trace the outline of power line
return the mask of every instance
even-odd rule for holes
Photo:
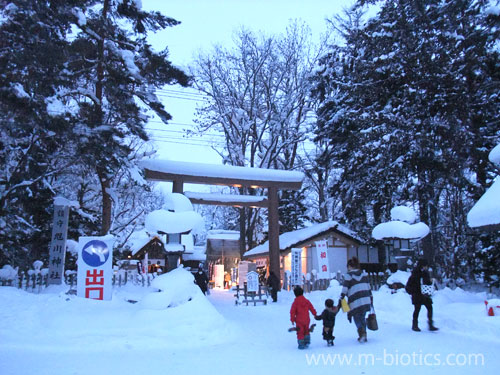
[[[148,131],[152,131],[168,133],[182,134],[186,134],[187,135],[185,131],[179,130],[160,129],[148,129]],[[194,135],[190,135],[190,137],[201,136],[210,136],[221,137],[225,138],[226,137],[222,134],[202,134],[204,135],[192,134]]]
[[[208,98],[208,95],[204,94],[197,93],[193,92],[182,91],[178,90],[162,89],[157,89],[156,92],[165,93],[167,94],[182,95],[195,97]]]

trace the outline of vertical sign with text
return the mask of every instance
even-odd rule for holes
[[[258,292],[259,286],[259,277],[258,273],[254,271],[251,271],[247,273],[247,292]]]
[[[328,256],[328,243],[326,240],[316,241],[316,251],[318,262],[318,267],[319,269],[317,274],[319,279],[330,279],[330,270]]]
[[[106,236],[104,237],[80,237],[78,247],[78,271],[77,294],[80,297],[101,300],[111,300],[112,292],[112,278],[113,274],[112,265],[112,256],[113,236]]]
[[[303,285],[302,272],[302,258],[301,260],[302,249],[300,248],[292,248],[291,251],[291,284],[292,286],[299,285]]]
[[[61,284],[64,276],[64,269],[66,249],[67,231],[68,227],[69,207],[60,205],[54,205],[54,217],[52,229],[52,235],[49,252],[49,284]]]

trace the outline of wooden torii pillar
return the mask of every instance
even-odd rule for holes
[[[192,203],[237,206],[264,207],[268,208],[268,217],[269,249],[270,268],[279,278],[280,272],[279,220],[278,205],[278,189],[300,190],[304,176],[302,172],[254,168],[223,165],[216,165],[160,160],[149,160],[140,162],[147,180],[169,182],[173,183],[172,192],[184,194],[184,184],[187,183],[224,186],[258,188],[267,189],[267,199],[257,202],[250,202],[244,196],[233,201],[218,199],[191,199]]]

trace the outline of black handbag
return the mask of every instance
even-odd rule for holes
[[[375,312],[373,305],[371,306],[371,310],[366,319],[366,325],[368,329],[374,331],[378,330],[378,325]]]

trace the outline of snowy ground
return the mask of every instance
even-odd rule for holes
[[[500,316],[486,317],[484,303],[485,295],[467,293],[459,289],[439,291],[434,297],[435,321],[440,330],[436,333],[427,331],[425,325],[425,307],[421,313],[420,324],[423,331],[419,333],[410,330],[412,307],[409,297],[403,292],[392,294],[386,289],[373,293],[380,330],[368,333],[368,344],[358,344],[355,326],[348,323],[345,314],[339,312],[335,329],[335,347],[327,347],[318,328],[313,334],[311,348],[298,351],[294,332],[289,334],[289,309],[293,300],[293,292],[280,292],[278,303],[256,306],[235,306],[233,292],[214,290],[210,296],[196,295],[191,301],[165,309],[145,302],[155,289],[130,285],[114,290],[113,300],[108,302],[87,300],[65,294],[67,287],[50,287],[37,295],[9,287],[0,287],[0,375],[34,374],[42,375],[101,374],[195,374],[212,373],[263,374],[303,374],[312,370],[314,374],[331,374],[339,369],[344,374],[377,374],[403,371],[407,374],[461,374],[498,372],[500,365]],[[320,314],[325,298],[337,298],[338,288],[306,294]],[[126,300],[140,301],[132,304]]]

